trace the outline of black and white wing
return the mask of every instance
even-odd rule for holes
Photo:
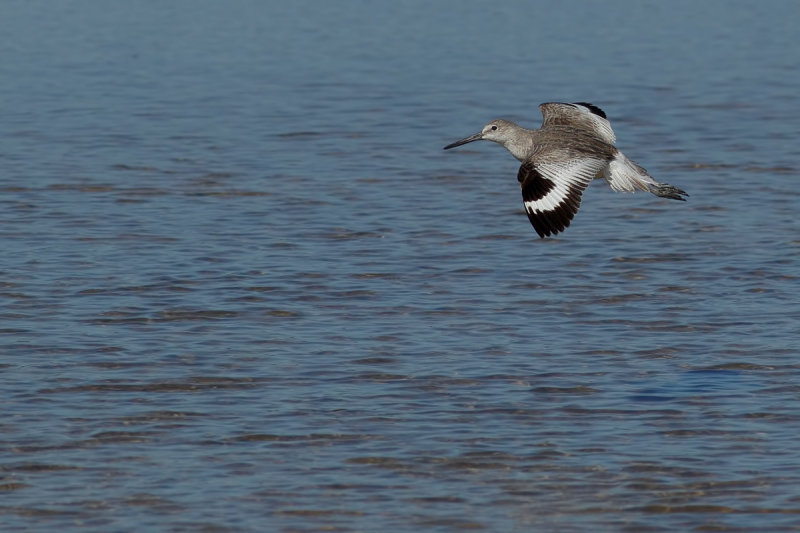
[[[614,145],[616,137],[604,112],[598,107],[586,102],[568,103],[548,102],[539,106],[543,116],[542,128],[552,125],[564,125],[587,131],[608,144]]]
[[[521,185],[524,207],[530,221],[538,235],[543,238],[564,231],[569,225],[580,206],[582,193],[592,180],[607,164],[606,159],[585,157],[555,162],[524,162],[518,171],[518,179]]]

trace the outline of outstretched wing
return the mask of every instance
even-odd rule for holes
[[[589,103],[584,102],[572,103],[563,103],[551,102],[541,104],[539,108],[543,115],[543,121],[542,128],[552,125],[565,125],[584,130],[599,138],[605,142],[614,145],[616,137],[604,112],[599,108]]]
[[[524,207],[530,221],[538,235],[543,238],[563,231],[570,223],[580,206],[582,193],[592,180],[608,163],[605,159],[584,157],[554,163],[548,162],[542,163],[524,162],[518,171],[518,180],[521,185]]]

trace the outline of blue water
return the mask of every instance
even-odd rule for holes
[[[10,0],[0,4],[0,236],[4,252],[0,268],[0,485],[2,530],[137,531],[667,531],[682,530],[790,531],[800,529],[800,221],[800,103],[796,27],[800,4],[780,2],[384,2],[54,2]],[[536,128],[540,101],[593,101],[611,118],[621,149],[657,177],[690,193],[687,203],[613,192],[603,183],[592,184],[571,227],[557,238],[539,240],[522,212],[515,159],[494,144],[478,143],[445,153],[441,147],[476,131],[491,118],[506,117]]]

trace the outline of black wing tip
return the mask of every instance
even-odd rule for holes
[[[535,223],[531,220],[534,229],[540,238],[543,239],[556,236],[559,233],[565,230],[569,223],[568,223],[561,229],[549,227],[545,227],[542,223]]]
[[[689,194],[677,187],[667,184],[658,184],[655,186],[650,188],[650,191],[657,196],[674,200],[685,201]]]
[[[581,192],[575,189],[571,189],[569,195],[557,206],[553,210],[535,212],[531,210],[526,206],[525,210],[531,224],[538,235],[543,238],[560,233],[570,226],[572,220],[579,209],[581,201]]]
[[[574,102],[573,105],[579,105],[587,108],[591,112],[596,115],[604,119],[607,119],[607,116],[605,112],[597,106],[593,104],[586,102]]]
[[[562,218],[562,213],[559,209],[558,211],[538,212],[532,212],[526,208],[526,213],[531,224],[538,235],[542,238],[549,237],[565,230],[570,225],[570,215],[568,214]]]
[[[535,217],[529,213],[529,219],[534,229],[539,236],[542,239],[556,235],[564,231],[570,224],[572,220],[560,221],[541,216]]]

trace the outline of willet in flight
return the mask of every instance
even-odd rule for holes
[[[574,103],[543,103],[539,107],[543,115],[542,127],[537,130],[526,129],[512,122],[500,119],[491,121],[478,133],[445,146],[445,150],[478,140],[489,140],[502,145],[522,163],[517,176],[521,186],[525,211],[536,232],[542,238],[559,233],[569,226],[580,205],[582,193],[594,178],[605,178],[614,191],[633,192],[637,190],[648,191],[657,196],[683,201],[688,194],[676,187],[655,181],[644,168],[629,159],[614,146],[616,138],[605,113],[599,108],[589,103]]]

